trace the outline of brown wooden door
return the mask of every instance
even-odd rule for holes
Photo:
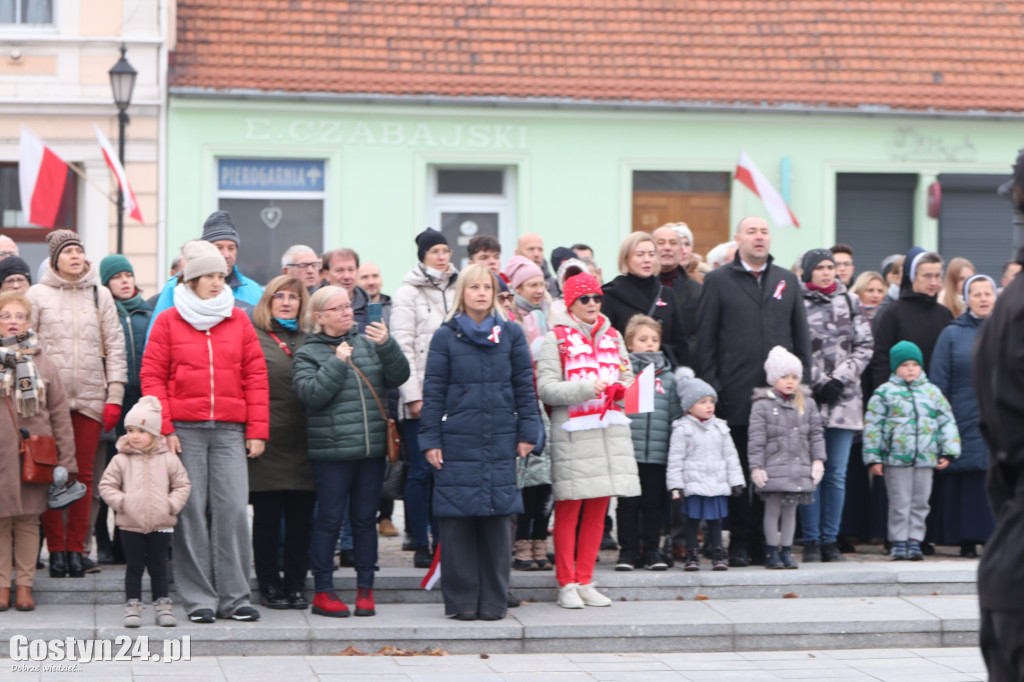
[[[633,230],[651,232],[667,222],[686,222],[694,234],[694,251],[703,254],[718,244],[727,241],[730,237],[729,214],[730,195],[725,193],[667,192],[633,192]]]

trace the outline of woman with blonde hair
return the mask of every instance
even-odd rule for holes
[[[859,274],[850,289],[850,293],[858,297],[861,304],[860,309],[868,320],[873,321],[887,293],[888,285],[885,279],[878,271],[866,271]]]
[[[316,500],[312,471],[306,449],[306,419],[303,405],[297,400],[292,383],[294,354],[304,345],[307,329],[304,320],[309,298],[306,288],[297,278],[282,274],[269,282],[253,313],[254,326],[267,365],[270,412],[270,436],[262,456],[248,461],[249,499],[253,507],[252,540],[255,571],[263,604],[272,609],[306,609],[309,603],[302,592],[308,567],[314,508]],[[278,554],[281,544],[282,520],[284,524],[284,571],[278,569]]]
[[[939,303],[951,311],[954,319],[960,317],[966,309],[965,301],[963,297],[964,285],[968,279],[976,274],[976,270],[971,262],[967,258],[957,257],[951,260],[947,267],[944,287],[939,295]]]

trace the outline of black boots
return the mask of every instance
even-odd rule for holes
[[[49,559],[49,573],[51,578],[59,578],[66,577],[68,573],[67,556],[66,552],[61,551],[57,552],[50,552]]]
[[[84,577],[86,572],[86,567],[83,562],[83,558],[81,553],[68,551],[70,552],[65,552],[67,559],[67,572],[69,577],[78,578]]]

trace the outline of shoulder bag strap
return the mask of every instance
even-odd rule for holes
[[[664,290],[664,285],[659,285],[659,290],[647,313],[648,317],[653,317],[655,311],[658,306],[658,302],[661,301],[661,296]]]
[[[386,424],[389,418],[374,388],[362,371],[357,368],[353,362],[349,360],[348,364],[362,381],[366,384],[374,398]]]

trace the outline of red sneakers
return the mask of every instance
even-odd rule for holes
[[[357,588],[355,616],[375,616],[375,606],[372,588]]]
[[[349,616],[350,612],[348,608],[338,597],[334,591],[316,593],[312,605],[312,613],[323,616],[339,618]],[[372,605],[372,596],[371,598],[371,607]]]

